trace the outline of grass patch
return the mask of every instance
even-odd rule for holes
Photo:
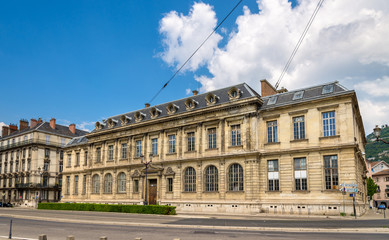
[[[175,208],[177,208],[173,206],[153,205],[146,205],[148,206],[140,205],[122,205],[104,204],[82,203],[38,203],[38,209],[59,210],[87,211],[111,212],[137,213],[142,214],[148,214],[171,215],[175,215],[176,213]]]
[[[346,216],[346,213],[342,212],[341,211],[340,216]]]

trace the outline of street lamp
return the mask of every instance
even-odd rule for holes
[[[147,196],[147,177],[148,171],[147,173],[148,166],[152,161],[153,154],[151,153],[149,156],[150,161],[145,160],[143,154],[141,157],[141,161],[145,166],[145,192],[144,201],[144,205],[148,205]]]
[[[379,141],[381,141],[385,143],[385,144],[389,144],[389,142],[384,140],[381,138],[380,139],[381,133],[381,129],[377,124],[376,127],[374,129],[374,134],[376,138],[377,143]]]

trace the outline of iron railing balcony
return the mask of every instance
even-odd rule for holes
[[[23,146],[30,144],[40,144],[50,146],[61,147],[65,146],[63,144],[51,141],[47,142],[46,140],[34,139],[28,139],[30,140],[25,140],[10,144],[6,144],[0,147],[0,151],[9,149],[18,147]]]

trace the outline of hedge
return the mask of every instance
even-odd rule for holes
[[[85,211],[113,212],[135,213],[146,214],[174,215],[176,214],[175,208],[177,208],[173,206],[157,205],[122,205],[104,204],[82,203],[38,203],[38,209],[61,210]]]

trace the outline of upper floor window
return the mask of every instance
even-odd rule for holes
[[[71,165],[71,154],[68,154],[68,159],[67,166],[70,167]]]
[[[336,189],[338,185],[338,159],[337,155],[331,155],[327,156],[324,156],[324,161],[325,181],[325,185],[326,189]]]
[[[63,172],[63,162],[61,162],[63,161],[59,162],[59,171],[60,173]]]
[[[126,192],[126,174],[122,172],[118,175],[118,192],[121,193]]]
[[[275,121],[271,121],[267,122],[267,131],[268,143],[273,143],[278,142],[277,124],[277,123],[276,119]]]
[[[50,156],[50,149],[46,148],[45,149],[45,158],[49,158]]]
[[[244,190],[243,179],[243,169],[241,165],[239,164],[233,164],[229,167],[228,174],[228,190],[231,191],[242,191]]]
[[[121,153],[121,157],[122,159],[126,159],[127,157],[127,144],[125,143],[124,142],[121,146],[121,151],[122,149]]]
[[[231,142],[232,146],[237,146],[241,145],[241,131],[239,123],[238,125],[232,125],[231,128]]]
[[[114,150],[113,145],[109,145],[108,148],[108,160],[113,160],[113,154]]]
[[[193,132],[191,132],[187,134],[187,150],[190,151],[195,151],[195,133]]]
[[[268,163],[268,190],[271,191],[279,191],[279,173],[278,160],[269,160]]]
[[[208,148],[211,149],[216,149],[216,128],[212,128],[208,129]]]
[[[84,165],[87,165],[88,161],[88,151],[85,151],[84,154]]]
[[[210,165],[212,166],[207,167],[205,171],[205,191],[212,192],[217,192],[218,190],[218,170],[214,165]]]
[[[136,157],[141,157],[142,155],[142,140],[137,140],[136,143]]]
[[[80,164],[80,154],[78,151],[76,154],[76,166],[79,166]]]
[[[385,181],[388,182],[389,182],[389,177],[385,177]]]
[[[49,162],[47,161],[44,162],[43,171],[49,171]]]
[[[329,111],[331,112],[326,112],[322,113],[323,125],[323,133],[324,137],[331,136],[335,136],[336,134],[335,116],[335,111]]]
[[[184,176],[184,188],[185,192],[196,192],[196,172],[194,168],[193,167],[189,167],[187,168],[186,168]]]
[[[63,160],[64,156],[62,149],[60,152],[60,160]]]
[[[78,194],[78,189],[79,181],[79,177],[80,176],[76,175],[74,177],[74,194]]]
[[[293,126],[294,136],[294,140],[305,139],[305,121],[304,116],[300,116],[298,117],[294,117],[293,120]]]
[[[153,156],[158,155],[158,138],[153,138],[152,141],[152,154]]]
[[[46,135],[46,144],[50,144],[50,135]]]
[[[96,162],[100,162],[101,160],[101,148],[99,147],[97,148],[96,149]]]
[[[307,190],[307,168],[306,159],[305,157],[303,158],[295,158],[294,161],[294,171],[295,185],[295,189],[298,190]]]
[[[175,153],[176,151],[176,146],[175,137],[177,136],[173,135],[170,135],[168,136],[169,140],[169,150],[168,148],[169,153]]]

